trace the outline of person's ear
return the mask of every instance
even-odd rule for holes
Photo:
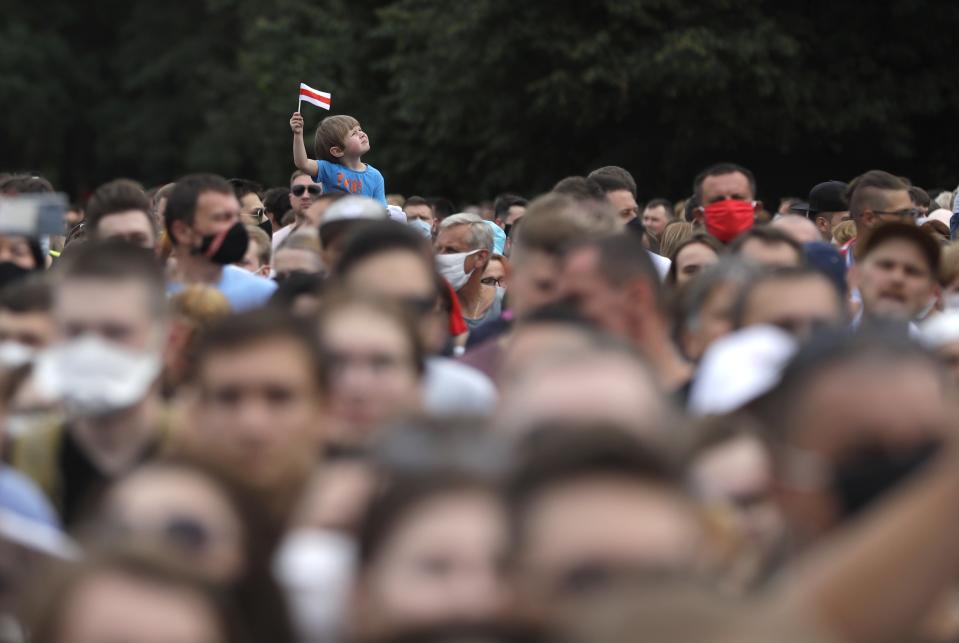
[[[698,224],[702,225],[704,221],[704,206],[696,206],[693,210],[693,221]]]
[[[763,202],[758,200],[757,199],[754,203],[754,213],[758,215],[763,209]]]
[[[341,147],[337,146],[332,146],[329,151],[331,155],[335,158],[340,158],[344,156],[344,151]]]
[[[257,275],[265,277],[269,277],[271,270],[270,264],[263,264],[256,272]]]
[[[831,232],[831,228],[829,220],[825,217],[817,216],[815,220],[815,223],[817,227],[822,233]]]
[[[474,261],[473,266],[473,270],[482,272],[489,263],[490,253],[488,250],[483,249],[472,255]]]
[[[865,209],[861,215],[861,219],[863,227],[871,229],[875,224],[877,218],[878,218],[874,211],[870,209]]]

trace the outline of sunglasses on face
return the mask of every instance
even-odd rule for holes
[[[309,196],[316,197],[322,193],[319,185],[301,185],[292,186],[291,192],[294,196],[299,197],[303,196],[304,192],[309,192]]]

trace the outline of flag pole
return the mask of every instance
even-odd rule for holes
[[[301,106],[302,100],[302,96],[301,94],[298,98],[298,104],[297,113],[301,113]]]

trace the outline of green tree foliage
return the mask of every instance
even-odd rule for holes
[[[401,0],[303,2],[290,0],[201,0],[172,3],[51,1],[44,3],[12,3],[0,25],[1,168],[40,170],[71,191],[88,190],[109,177],[127,175],[153,185],[194,169],[255,178],[267,184],[283,183],[292,169],[288,122],[300,80],[334,93],[334,112],[356,115],[371,134],[373,149],[368,159],[385,173],[388,190],[477,199],[506,189],[533,195],[559,179],[609,162],[624,165],[635,173],[644,196],[685,194],[696,171],[714,160],[737,160],[755,168],[765,193],[802,192],[818,180],[847,177],[874,166],[911,176],[920,185],[950,185],[959,178],[959,148],[947,136],[959,107],[959,84],[953,76],[959,56],[949,37],[959,29],[959,4],[910,0],[870,3],[841,0],[786,3],[758,0],[618,0],[540,2]],[[327,113],[304,106],[309,130]]]

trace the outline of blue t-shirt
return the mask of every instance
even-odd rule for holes
[[[345,166],[324,160],[318,160],[318,172],[313,182],[323,184],[324,193],[338,192],[365,196],[381,202],[385,207],[386,203],[385,184],[382,174],[371,165],[366,164],[366,169],[361,172],[355,171]]]
[[[235,312],[240,312],[265,305],[277,287],[276,282],[253,274],[236,266],[228,265],[223,267],[221,279],[215,286],[227,299]],[[167,289],[167,295],[174,295],[183,290],[184,285],[179,283],[169,283]]]
[[[33,482],[18,472],[0,463],[0,507],[9,510],[22,517],[55,528],[59,528],[59,521],[54,510],[44,494],[35,486]]]

